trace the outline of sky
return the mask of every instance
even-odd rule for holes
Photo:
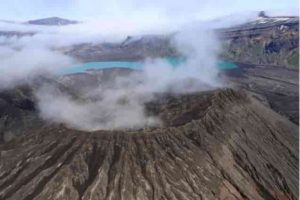
[[[294,15],[298,14],[298,0],[213,0],[142,0],[70,0],[0,0],[0,19],[9,20],[25,20],[41,18],[55,16],[79,20],[93,19],[112,20],[119,20],[125,18],[140,18],[144,21],[175,20],[181,20],[198,19],[203,20],[212,19],[236,13],[265,10],[270,11],[275,11],[281,14]]]

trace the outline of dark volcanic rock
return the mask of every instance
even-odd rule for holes
[[[299,68],[299,17],[263,17],[256,21],[231,28],[220,30],[220,35],[223,41],[224,46],[223,57],[238,62],[257,64],[262,64],[282,66],[297,69]]]
[[[31,80],[26,83],[17,86],[13,88],[0,89],[0,143],[8,141],[17,136],[27,133],[27,131],[31,129],[36,128],[43,126],[46,122],[42,120],[39,116],[38,103],[35,94],[40,87],[45,86],[50,86],[63,93],[75,99],[79,99],[78,93],[73,90],[72,88],[64,86],[63,84],[59,82],[53,77],[39,76]]]
[[[41,120],[38,118],[35,101],[32,93],[32,89],[26,85],[21,87],[17,87],[13,89],[9,89],[0,91],[0,143],[8,140],[16,136],[26,132],[26,130],[38,127],[41,125]]]
[[[40,199],[126,199],[130,200],[135,199],[243,199],[261,200],[266,199],[298,199],[298,127],[243,93],[231,90],[222,90],[163,99],[151,107],[162,115],[165,122],[165,127],[159,128],[122,131],[100,131],[89,133],[67,129],[61,126],[45,127],[41,129],[32,130],[29,136],[0,145],[0,199],[15,199],[19,200]]]
[[[234,86],[245,89],[252,92],[259,100],[263,102],[271,108],[277,112],[285,116],[289,119],[296,124],[299,124],[299,76],[298,71],[276,66],[276,67],[260,65],[260,66],[238,63],[238,68],[230,70],[223,71],[227,79],[234,83]]]
[[[68,55],[72,56],[84,62],[97,61],[125,60],[140,60],[151,57],[153,58],[170,56],[174,56],[178,55],[178,53],[172,44],[172,36],[168,35],[146,35],[136,38],[128,37],[123,41],[119,43],[100,43],[96,44],[88,43],[75,45],[70,47],[58,48],[58,50],[63,52]]]
[[[134,72],[136,72],[137,71],[132,69],[126,68],[119,68],[114,68],[94,69],[88,70],[83,73],[66,74],[58,78],[59,83],[60,83],[67,87],[79,92],[85,92],[89,90],[95,89],[100,86],[103,87],[110,85],[114,85],[116,81],[118,78],[127,77]]]

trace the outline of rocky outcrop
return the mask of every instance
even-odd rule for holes
[[[298,84],[299,80],[298,71],[278,66],[254,65],[241,63],[237,63],[237,68],[220,71],[219,76],[220,80],[223,81],[228,85],[235,88],[245,89],[251,93],[258,100],[278,113],[284,116],[296,124],[299,124],[299,86]],[[111,87],[118,78],[125,77],[137,71],[135,70],[123,68],[110,68],[104,69],[90,70],[84,73],[68,74],[60,77],[58,81],[66,87],[83,94],[101,85],[101,87]]]
[[[239,62],[254,64],[260,64],[281,66],[285,66],[289,68],[298,69],[299,67],[299,17],[260,17],[258,20],[235,27],[221,30],[220,35],[223,41],[224,50],[222,56],[227,59]]]
[[[82,132],[55,125],[33,130],[25,137],[0,145],[0,199],[14,200],[47,199],[131,199],[233,199],[251,199],[255,200],[266,199],[298,199],[298,140],[297,127],[293,124],[264,106],[244,93],[228,89],[173,97],[166,97],[148,106],[149,111],[159,113],[165,122],[163,127],[134,130],[125,130]]]
[[[36,128],[43,126],[46,122],[40,118],[37,104],[37,100],[35,94],[39,88],[45,85],[48,85],[75,99],[75,98],[79,99],[79,94],[72,89],[71,87],[67,87],[51,76],[40,75],[31,80],[29,80],[25,83],[11,88],[1,89],[0,92],[0,143],[8,141],[16,137],[28,132],[28,130]]]
[[[142,60],[146,58],[151,58],[161,57],[174,56],[178,55],[177,51],[172,44],[172,36],[168,35],[146,35],[139,37],[127,37],[124,41],[117,43],[102,43],[98,44],[88,43],[81,44],[65,47],[56,49],[66,54],[74,57],[78,59],[83,62],[102,61],[125,60]]]
[[[115,67],[117,68],[113,68],[95,69],[87,70],[86,72],[82,73],[67,74],[59,77],[58,82],[66,87],[78,92],[79,93],[86,93],[87,91],[95,89],[99,87],[99,86],[103,87],[107,87],[110,85],[114,85],[117,79],[122,78],[128,77],[130,75],[134,72],[136,72],[137,71],[132,69],[126,68],[119,68]]]
[[[41,120],[38,118],[38,114],[36,108],[36,104],[32,93],[32,89],[26,85],[21,87],[17,87],[13,89],[7,89],[0,92],[0,143],[7,141],[19,135],[24,133],[26,130],[38,127],[42,124]]]
[[[227,80],[235,87],[242,88],[247,90],[251,92],[255,97],[269,107],[282,115],[286,117],[296,124],[299,124],[299,78],[298,71],[285,68],[286,67],[258,65],[260,66],[240,63],[237,63],[238,67],[234,69],[227,70],[222,72],[226,76],[223,78]]]

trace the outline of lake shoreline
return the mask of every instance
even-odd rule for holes
[[[77,64],[73,66],[64,68],[63,70],[58,71],[59,76],[60,75],[64,75],[78,73],[84,73],[88,71],[89,70],[103,69],[110,68],[124,68],[135,69],[139,69],[143,68],[144,64],[147,63],[147,60],[131,61],[124,61],[120,60],[118,61],[99,61],[83,63]],[[220,60],[218,62],[218,68],[221,70],[233,69],[239,67],[234,63],[230,61]],[[180,57],[181,58],[175,57],[172,57],[168,58],[164,58],[166,62],[167,63],[174,67],[176,67],[180,65],[185,62],[185,59]]]

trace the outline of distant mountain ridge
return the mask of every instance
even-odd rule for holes
[[[261,64],[283,66],[294,69],[299,69],[299,60],[298,56],[299,52],[299,17],[258,17],[255,21],[233,27],[219,30],[223,43],[224,52],[222,56],[226,59],[232,60],[238,62],[257,64]]]
[[[25,23],[36,25],[40,25],[57,26],[61,26],[66,25],[77,24],[80,22],[75,20],[70,20],[62,18],[56,17],[51,17],[47,18],[33,20],[30,20]]]

